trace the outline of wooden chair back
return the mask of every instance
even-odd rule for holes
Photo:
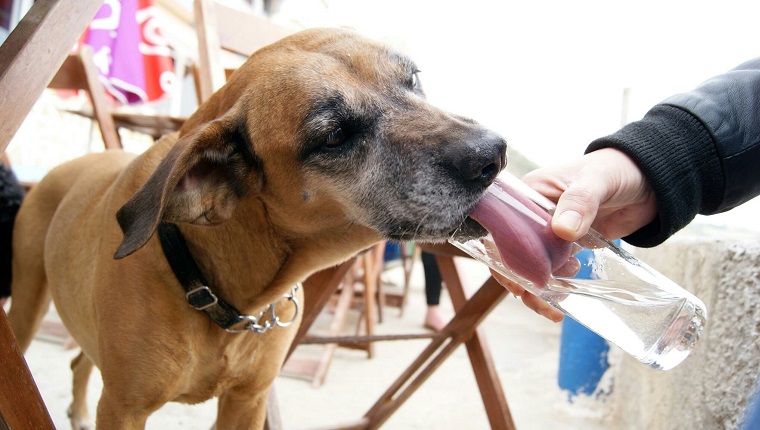
[[[122,145],[112,114],[110,103],[105,94],[94,62],[92,49],[85,44],[77,54],[69,54],[60,68],[49,84],[48,88],[61,90],[65,89],[86,91],[93,110],[93,118],[98,124],[106,149],[121,149]]]
[[[85,90],[92,107],[92,119],[98,123],[103,141],[106,149],[119,149],[123,148],[118,129],[123,128],[146,134],[156,139],[168,133],[178,130],[187,118],[161,115],[119,112],[107,97],[97,69],[94,62],[92,48],[83,44],[78,54],[69,54],[60,68],[49,84],[47,88],[56,89]],[[89,112],[82,115],[89,116]]]

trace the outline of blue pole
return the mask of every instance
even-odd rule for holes
[[[750,397],[748,404],[748,408],[746,417],[742,427],[743,430],[755,430],[760,429],[760,379],[759,379],[755,389],[754,395]]]

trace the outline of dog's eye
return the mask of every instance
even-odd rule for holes
[[[335,149],[343,145],[346,141],[346,135],[342,127],[339,127],[328,135],[326,139],[324,144],[324,148],[329,149]]]
[[[414,71],[413,69],[411,76],[410,76],[408,81],[408,85],[411,89],[415,91],[419,89],[420,89],[420,82],[419,75],[420,71],[416,69]]]

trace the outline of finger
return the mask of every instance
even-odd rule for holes
[[[564,314],[549,304],[518,285],[510,281],[499,273],[491,269],[492,276],[508,290],[517,297],[520,297],[525,305],[540,315],[554,322],[560,322],[564,318]]]
[[[513,282],[509,280],[505,277],[499,273],[492,269],[491,268],[491,273],[494,278],[503,286],[514,295],[517,297],[519,297],[526,293],[525,289]]]
[[[551,200],[556,202],[560,196],[567,187],[567,179],[564,179],[565,176],[551,168],[544,168],[535,170],[523,176],[521,180],[536,191]]]
[[[553,275],[560,277],[573,277],[580,269],[580,261],[574,257],[570,257],[566,263],[558,269],[554,271]]]
[[[604,217],[599,217],[591,226],[601,234],[610,239],[615,239],[627,236],[649,224],[657,217],[657,207],[653,197],[646,199],[642,204],[633,205],[620,209]]]
[[[597,186],[579,181],[571,184],[559,198],[552,221],[552,230],[561,238],[568,241],[575,241],[582,237],[587,233],[597,214],[600,204],[604,195],[604,191]]]
[[[521,298],[524,304],[529,308],[533,310],[540,315],[554,322],[561,322],[564,317],[563,313],[538,297],[528,292],[526,292]]]

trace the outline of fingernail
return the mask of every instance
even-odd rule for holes
[[[559,214],[555,222],[559,225],[565,229],[569,231],[576,232],[580,229],[582,218],[580,214],[576,211],[571,210],[567,210]]]

